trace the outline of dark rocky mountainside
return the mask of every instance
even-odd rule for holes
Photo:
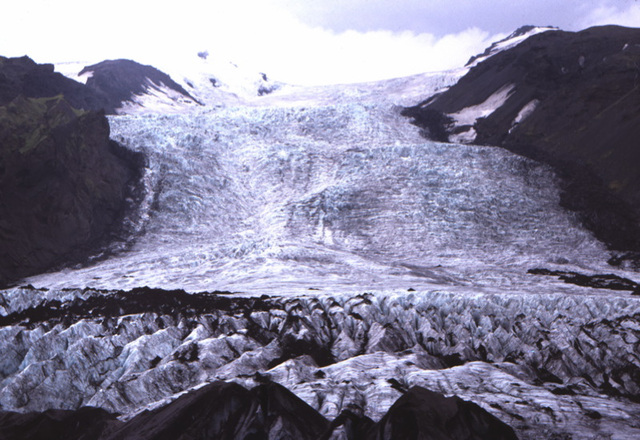
[[[477,144],[496,145],[552,165],[565,180],[562,204],[579,212],[585,225],[614,249],[624,251],[640,251],[640,142],[640,30],[613,26],[603,26],[577,32],[549,31],[531,37],[513,48],[497,54],[474,67],[453,88],[405,111],[432,138],[446,140],[461,133],[472,133],[473,138],[467,140]],[[506,99],[488,114],[478,111],[502,92]],[[479,116],[471,122],[459,115],[477,110]]]
[[[0,108],[0,286],[58,265],[63,262],[80,260],[102,243],[124,214],[133,184],[138,180],[143,160],[140,155],[125,149],[109,139],[109,125],[103,113],[77,110],[62,95],[50,98],[26,98],[20,95],[9,104]]]
[[[74,411],[50,410],[40,413],[26,413],[0,412],[0,440],[36,440],[54,437],[58,440],[100,439],[107,440],[196,439],[239,440],[275,438],[285,440],[309,440],[335,438],[369,440],[396,440],[412,438],[424,440],[463,439],[511,440],[517,438],[513,430],[475,404],[455,397],[446,398],[440,394],[416,386],[402,396],[379,423],[345,412],[332,423],[284,387],[276,383],[268,382],[249,390],[235,383],[215,382],[182,396],[161,408],[144,412],[125,422],[117,420],[115,415],[101,409],[86,407]]]
[[[107,101],[107,96],[98,94],[93,90],[82,84],[70,79],[59,73],[55,72],[53,64],[38,64],[26,56],[18,58],[8,58],[0,56],[0,105],[6,105],[19,96],[30,98],[37,98],[50,97],[62,94],[73,108],[87,110],[97,110],[105,108]]]
[[[364,437],[378,440],[395,439],[431,439],[435,440],[458,439],[513,439],[517,438],[513,430],[472,402],[465,401],[456,396],[446,398],[441,394],[419,387],[414,387],[409,390],[391,407],[389,411],[372,430],[375,434]]]
[[[163,87],[175,95],[172,99],[196,105],[200,103],[181,86],[164,73],[154,67],[140,64],[134,61],[124,59],[104,61],[84,68],[79,74],[90,74],[86,85],[66,77],[60,73],[54,72],[53,64],[38,64],[26,56],[18,58],[0,57],[0,105],[6,105],[18,96],[33,98],[51,97],[62,94],[72,107],[85,110],[102,110],[107,114],[115,114],[126,102],[133,102],[137,96],[159,90]]]
[[[97,94],[106,98],[103,109],[109,114],[114,114],[125,102],[133,100],[136,95],[142,95],[153,89],[158,90],[163,86],[177,93],[183,100],[201,104],[183,88],[166,74],[151,66],[143,65],[131,60],[121,59],[117,60],[109,60],[85,67],[79,75],[90,73],[91,75],[85,84]]]

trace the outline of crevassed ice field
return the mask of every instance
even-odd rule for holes
[[[527,268],[556,266],[581,271],[609,271],[606,248],[581,227],[575,215],[560,208],[556,177],[549,168],[497,148],[437,143],[426,140],[399,113],[398,103],[413,103],[425,95],[397,80],[379,84],[373,91],[344,86],[304,89],[239,107],[219,108],[185,114],[111,116],[112,137],[130,148],[146,153],[149,159],[143,215],[135,220],[136,240],[130,249],[90,267],[34,277],[28,281],[39,287],[67,287],[129,288],[139,286],[276,294],[299,293],[311,288],[330,292],[404,289],[441,289],[470,292],[541,291],[571,291],[570,287],[526,274]]]
[[[400,113],[400,105],[413,105],[440,87],[452,84],[456,76],[421,75],[411,78],[361,85],[285,89],[251,102],[169,114],[141,114],[110,117],[113,139],[148,156],[143,205],[128,221],[130,234],[114,245],[112,252],[88,265],[31,277],[25,281],[43,291],[15,288],[0,293],[0,314],[5,315],[39,304],[42,299],[108,297],[111,293],[95,289],[128,289],[146,286],[192,292],[222,290],[245,296],[269,295],[266,309],[235,313],[216,311],[196,315],[144,313],[0,327],[0,407],[23,412],[94,405],[129,417],[144,409],[162,405],[185,391],[215,380],[235,381],[250,388],[258,374],[282,384],[330,420],[343,410],[356,408],[377,422],[401,394],[389,380],[408,388],[417,385],[475,402],[513,427],[521,438],[632,439],[640,437],[640,405],[628,397],[640,395],[640,359],[638,354],[640,299],[628,293],[578,287],[547,277],[526,274],[528,269],[539,267],[592,274],[613,273],[636,280],[637,274],[608,266],[609,251],[578,223],[576,215],[559,207],[558,181],[551,169],[498,148],[429,142]],[[313,350],[291,350],[298,343]],[[323,353],[323,360],[313,359],[314,351]]]

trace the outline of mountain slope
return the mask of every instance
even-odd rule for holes
[[[143,95],[164,95],[165,100],[175,104],[184,106],[203,105],[193,97],[181,86],[172,80],[170,76],[151,66],[143,65],[131,60],[120,59],[118,60],[107,60],[84,68],[80,71],[79,76],[87,75],[86,86],[107,99],[104,108],[106,113],[112,114],[116,113],[124,106],[128,104],[137,103],[144,106],[140,101]]]
[[[157,67],[145,65],[128,59],[108,60],[88,66],[78,63],[61,63],[55,66],[69,78],[86,84],[87,88],[100,97],[102,107],[109,114],[172,113],[179,113],[203,107],[216,107],[241,104],[245,101],[269,94],[283,85],[269,79],[266,74],[244,69],[232,63],[209,57],[207,52],[201,52],[196,56],[166,61]]]
[[[53,65],[39,65],[27,57],[17,58],[0,58],[0,286],[69,262],[81,261],[105,243],[122,219],[125,211],[132,207],[132,186],[140,178],[143,156],[125,149],[109,139],[110,130],[108,122],[101,110],[107,103],[106,96],[53,71]]]
[[[19,96],[23,96],[27,98],[40,98],[51,97],[62,94],[65,98],[74,108],[88,110],[97,110],[103,108],[106,103],[105,97],[97,94],[86,86],[55,72],[53,64],[38,64],[26,56],[19,58],[12,58],[0,57],[0,105],[6,105]]]
[[[36,99],[19,96],[8,105],[0,108],[0,286],[25,276],[41,272],[63,262],[82,259],[106,239],[109,233],[123,217],[131,191],[130,187],[139,178],[142,159],[141,154],[131,152],[110,140],[108,122],[102,113],[76,110],[61,96]]]
[[[566,179],[563,204],[579,212],[584,223],[613,248],[620,250],[640,250],[640,173],[636,165],[640,162],[640,61],[640,30],[611,26],[592,28],[576,33],[556,31],[534,35],[515,47],[497,54],[473,67],[457,84],[445,92],[404,111],[432,137],[453,141],[501,146],[515,152],[553,165]]]

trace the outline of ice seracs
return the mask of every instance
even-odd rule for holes
[[[80,299],[48,304],[1,316],[0,341],[0,403],[4,410],[32,411],[93,406],[120,413],[126,421],[146,409],[161,408],[191,390],[221,380],[252,388],[269,381],[281,384],[330,421],[347,409],[378,422],[402,395],[415,386],[473,402],[514,428],[521,439],[571,435],[575,439],[589,439],[602,434],[632,438],[640,434],[640,405],[634,399],[640,392],[637,380],[640,368],[635,347],[640,337],[640,298],[624,295],[502,294],[461,294],[432,291],[394,293],[329,295],[310,291],[307,296],[246,298],[144,289],[127,292],[84,290],[50,291],[50,297],[76,295]],[[11,305],[32,288],[4,291],[2,301],[11,310],[23,308]]]

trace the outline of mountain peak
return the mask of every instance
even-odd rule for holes
[[[178,99],[182,102],[192,105],[201,103],[168,75],[152,66],[144,65],[128,59],[120,59],[116,60],[107,60],[84,68],[80,71],[79,76],[88,75],[86,83],[87,86],[108,97],[109,101],[108,106],[105,110],[109,113],[118,112],[122,107],[139,101],[141,96],[148,94],[156,95],[161,94],[172,96],[174,101]]]
[[[479,63],[500,52],[510,48],[514,47],[531,36],[540,33],[548,31],[556,31],[560,29],[552,26],[541,26],[526,25],[518,28],[507,37],[493,43],[482,53],[471,57],[464,67],[473,67]]]

